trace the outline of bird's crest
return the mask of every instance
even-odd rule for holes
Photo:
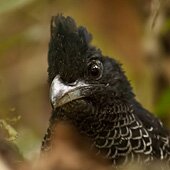
[[[56,38],[57,35],[66,36],[66,37],[71,35],[74,34],[78,36],[81,40],[83,42],[88,44],[91,40],[92,39],[91,34],[88,33],[86,29],[87,28],[81,27],[83,26],[77,27],[77,26],[75,21],[70,17],[69,16],[65,17],[64,16],[60,14],[61,15],[54,16],[52,17],[51,22],[51,38]]]
[[[60,68],[65,70],[65,73],[70,72],[77,74],[72,70],[71,69],[74,64],[74,69],[77,70],[81,71],[75,67],[80,67],[80,63],[83,63],[85,59],[85,54],[88,49],[92,38],[91,34],[87,32],[86,28],[82,27],[83,26],[77,27],[77,26],[74,20],[70,17],[64,17],[63,15],[59,15],[57,16],[53,16],[51,22],[51,39],[49,45],[49,51],[48,56],[49,68],[48,67],[49,76],[51,78],[54,71],[54,69],[57,73],[57,69],[61,69]],[[59,74],[60,72],[61,74],[62,70],[58,70]]]

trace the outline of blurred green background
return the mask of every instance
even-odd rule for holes
[[[61,13],[71,16],[77,21],[78,25],[84,25],[93,35],[93,44],[101,48],[104,54],[115,58],[121,62],[126,73],[134,88],[138,100],[148,109],[156,114],[170,127],[170,0],[159,1],[151,0],[117,0],[111,1],[95,0],[91,1],[79,0],[0,0],[0,113],[1,119],[6,120],[19,133],[15,141],[23,153],[28,158],[35,154],[39,151],[42,139],[47,127],[51,111],[48,94],[49,87],[47,81],[47,60],[48,44],[50,36],[50,24],[51,16]],[[21,116],[20,120],[14,121],[18,116]]]

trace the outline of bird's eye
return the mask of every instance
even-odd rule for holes
[[[88,65],[88,75],[92,78],[97,80],[101,78],[103,71],[103,66],[102,64],[99,60],[95,61],[97,60],[92,60]]]

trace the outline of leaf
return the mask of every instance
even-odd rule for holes
[[[4,120],[2,119],[0,119],[0,126],[6,130],[8,132],[9,136],[7,139],[9,141],[14,141],[16,138],[18,134],[16,130],[9,124]]]

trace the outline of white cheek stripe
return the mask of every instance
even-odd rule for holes
[[[72,91],[77,88],[82,87],[88,86],[89,85],[83,82],[84,81],[79,81],[74,85],[66,85],[60,80],[60,76],[58,74],[53,80],[51,84],[50,93],[50,99],[53,106],[57,105],[56,104],[56,101],[60,99],[66,94],[70,91]]]

